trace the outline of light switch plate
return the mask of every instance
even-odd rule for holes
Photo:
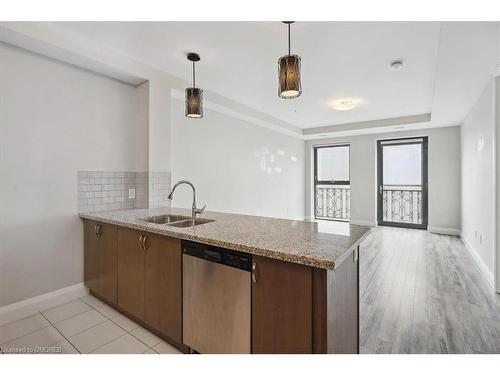
[[[129,199],[135,199],[135,189],[133,188],[131,189],[129,189],[128,194]]]

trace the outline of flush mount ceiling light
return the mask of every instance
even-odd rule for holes
[[[339,98],[341,99],[334,100],[331,104],[331,105],[335,110],[342,111],[352,110],[360,105],[360,100],[351,98]]]
[[[394,60],[390,65],[390,69],[393,70],[399,70],[403,68],[404,64],[402,60]]]
[[[279,75],[279,87],[278,94],[280,98],[289,99],[295,98],[301,95],[301,75],[300,71],[301,67],[301,58],[297,55],[292,55],[290,52],[290,25],[295,21],[282,21],[288,26],[288,54],[280,57],[278,61]]]
[[[203,117],[203,90],[195,86],[195,62],[200,61],[200,56],[195,53],[190,53],[187,55],[187,59],[192,62],[193,86],[185,89],[185,116],[189,118],[199,118]]]

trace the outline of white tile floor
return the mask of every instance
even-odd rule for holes
[[[85,353],[120,354],[181,354],[178,350],[93,296],[86,296],[17,321],[0,326],[0,348],[3,353],[59,353],[72,354]]]

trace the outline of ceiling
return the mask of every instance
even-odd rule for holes
[[[277,96],[277,59],[287,52],[287,28],[280,22],[0,22],[0,40],[133,84],[143,83],[143,73],[160,70],[180,78],[172,92],[174,98],[184,98],[180,90],[191,78],[191,66],[185,55],[193,51],[199,53],[202,59],[197,66],[197,84],[205,89],[204,102],[206,107],[303,139],[310,139],[459,125],[473,106],[492,77],[499,74],[500,31],[498,22],[297,22],[292,25],[292,52],[302,56],[302,77],[303,93],[298,99],[282,100]],[[329,105],[331,101],[343,97],[360,99],[362,105],[350,111],[336,111]],[[391,62],[400,59],[404,62],[404,68],[395,71],[389,68]]]
[[[109,46],[129,56],[190,81],[191,67],[185,57],[187,52],[194,51],[200,54],[202,59],[197,68],[197,82],[199,86],[245,104],[255,109],[303,129],[315,127],[431,113],[441,23],[431,22],[297,22],[292,25],[292,52],[302,57],[302,80],[303,94],[295,100],[281,100],[277,94],[277,59],[287,52],[286,26],[280,22],[64,22],[57,25],[82,36]],[[336,111],[329,105],[331,101],[343,97],[352,97],[361,100],[361,106],[349,111]],[[390,62],[397,59],[403,59],[405,68],[395,71],[389,68]]]

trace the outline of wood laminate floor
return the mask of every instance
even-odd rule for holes
[[[360,251],[360,353],[500,353],[500,296],[495,294],[462,242],[458,237],[432,234],[421,230],[377,227],[362,244]]]

